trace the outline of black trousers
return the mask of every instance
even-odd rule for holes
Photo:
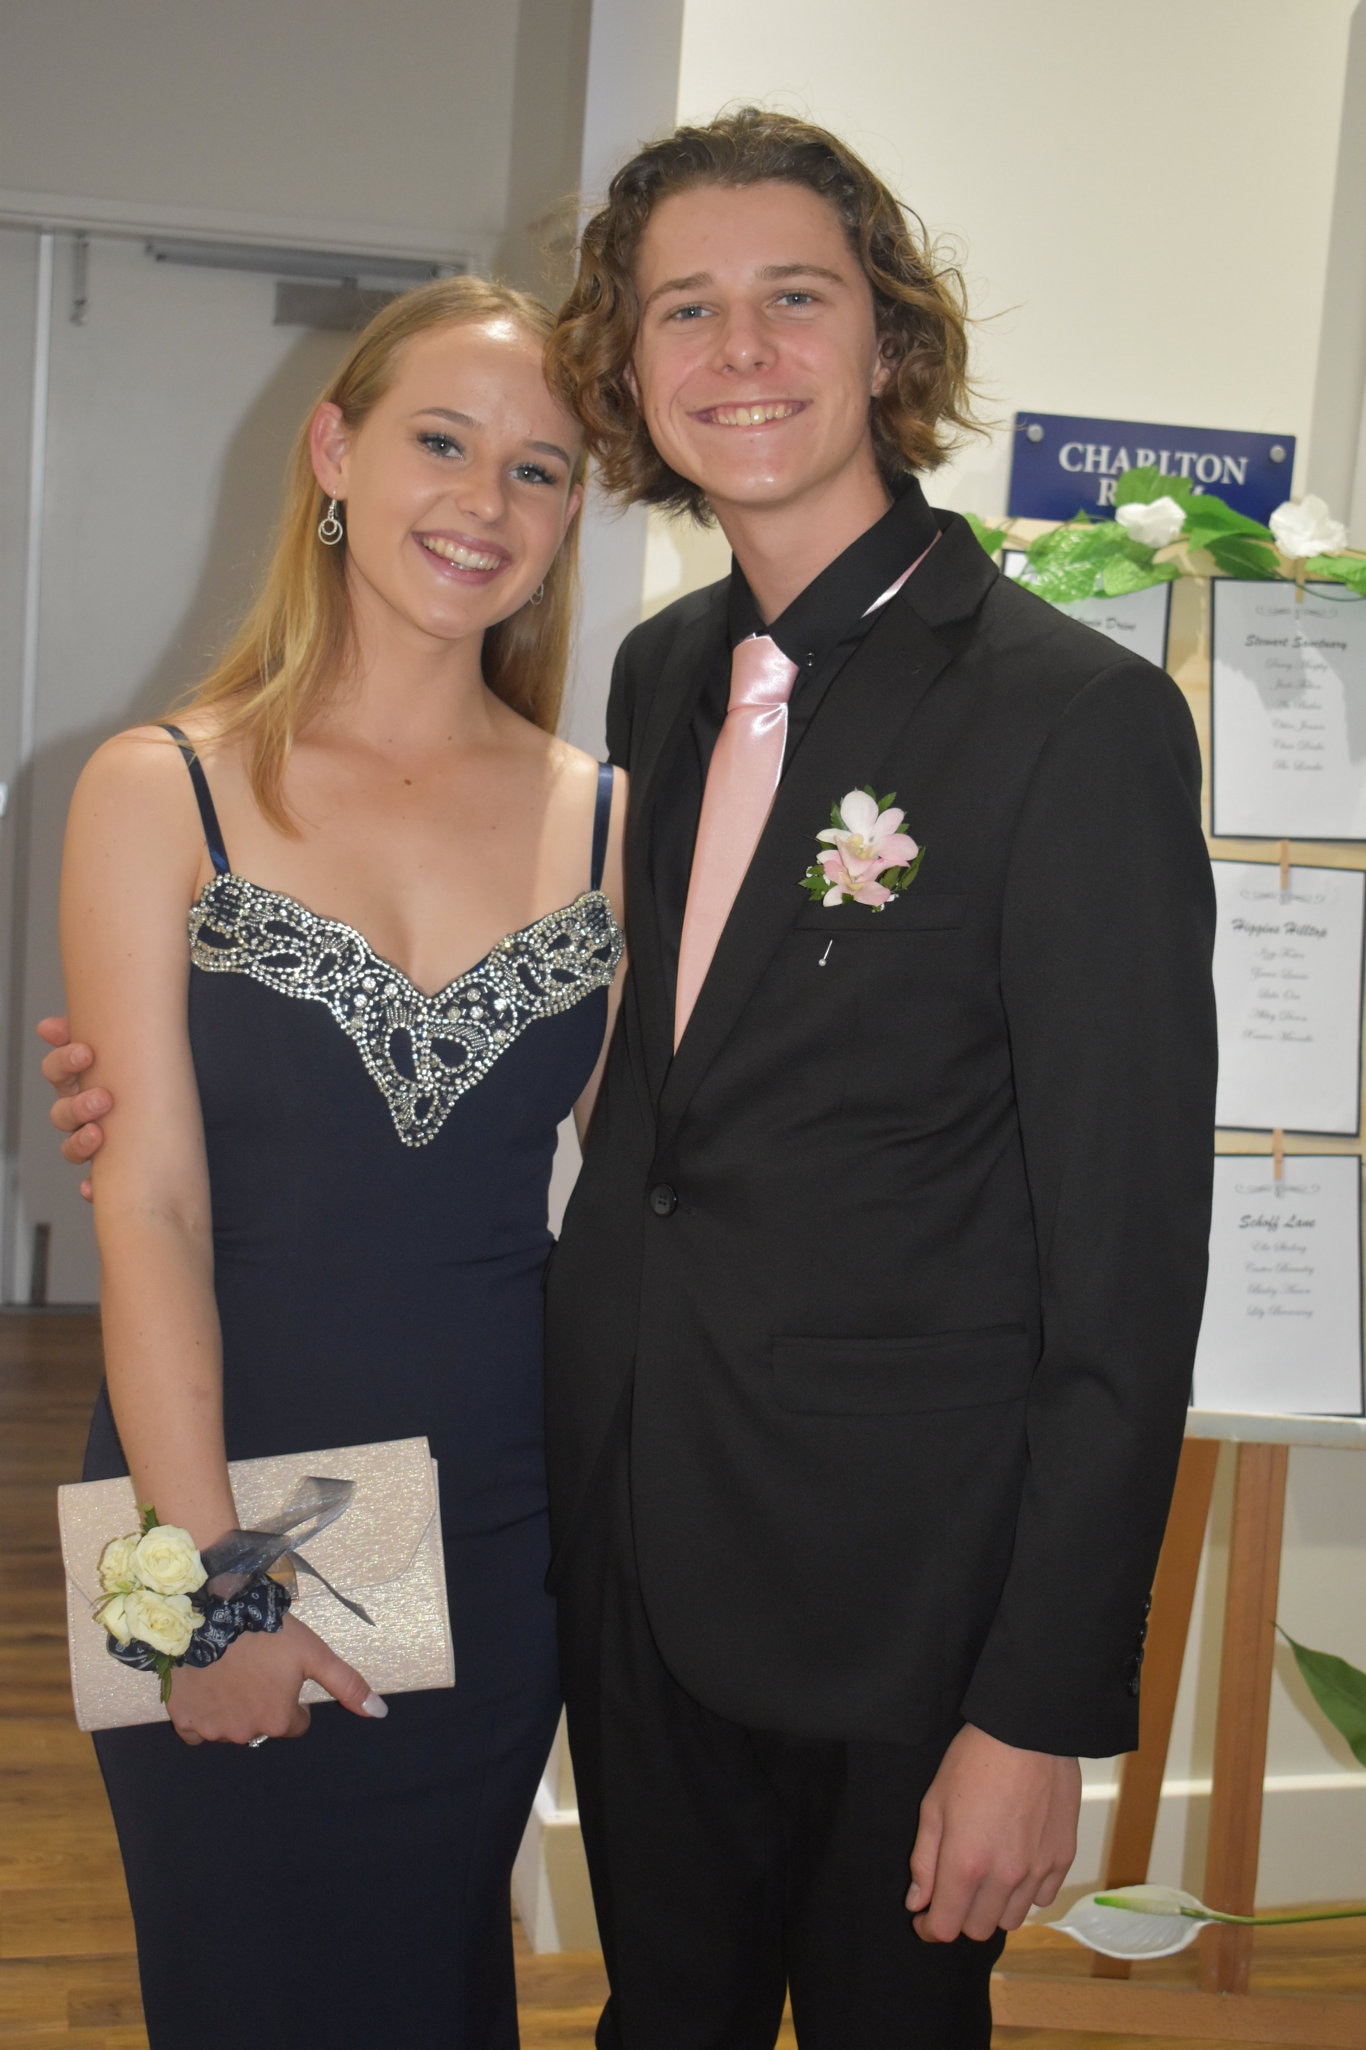
[[[1005,1941],[922,1944],[903,1905],[919,1806],[952,1732],[925,1746],[822,1741],[745,1728],[709,1711],[677,1684],[655,1646],[636,1576],[624,1446],[560,1563],[557,1584],[562,1669],[580,1816],[611,1991],[596,2037],[598,2050],[773,2050],[789,1987],[800,2050],[989,2050],[991,2031],[988,1977]]]

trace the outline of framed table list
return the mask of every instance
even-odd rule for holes
[[[1366,602],[1336,583],[1310,583],[1302,603],[1288,583],[1214,578],[1211,583],[1211,833],[1216,837],[1341,841],[1366,840]]]
[[[1281,893],[1279,866],[1218,860],[1213,862],[1217,909],[1214,974],[1220,1055],[1215,1124],[1225,1128],[1297,1131],[1316,1135],[1357,1136],[1361,1125],[1363,947],[1366,940],[1366,872],[1300,865],[1289,870],[1289,890]]]
[[[1117,598],[1088,598],[1056,608],[1092,627],[1128,650],[1165,669],[1167,660],[1172,584],[1165,583]],[[1017,581],[1026,560],[1025,551],[1006,548],[1002,553],[1002,572]]]
[[[1194,1406],[1201,1411],[1272,1413],[1284,1415],[1363,1415],[1361,1169],[1359,1155],[1287,1155],[1282,1182],[1275,1182],[1270,1158],[1259,1155],[1216,1156],[1209,1279],[1194,1372]]]

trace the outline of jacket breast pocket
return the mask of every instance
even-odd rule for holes
[[[1022,1400],[1028,1391],[1038,1347],[1022,1323],[902,1338],[774,1337],[772,1351],[774,1394],[781,1409],[813,1415],[865,1415],[946,1411]]]
[[[848,901],[829,908],[814,900],[801,910],[795,922],[798,929],[821,930],[840,935],[857,933],[877,937],[906,932],[951,931],[964,925],[969,899],[967,893],[918,894],[914,883],[905,892],[880,909]]]

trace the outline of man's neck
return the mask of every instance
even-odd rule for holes
[[[823,570],[883,517],[893,500],[875,469],[872,475],[844,481],[844,488],[827,492],[814,501],[810,495],[783,505],[718,503],[713,508],[766,625],[774,621]]]

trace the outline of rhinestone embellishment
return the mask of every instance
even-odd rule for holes
[[[604,893],[594,890],[498,941],[485,958],[430,997],[376,953],[353,927],[313,913],[295,900],[227,872],[210,880],[188,915],[191,960],[201,971],[241,973],[284,995],[324,1003],[353,1044],[388,1105],[398,1137],[406,1146],[419,1147],[435,1139],[456,1101],[480,1080],[528,1025],[567,1010],[612,980],[625,945]]]

